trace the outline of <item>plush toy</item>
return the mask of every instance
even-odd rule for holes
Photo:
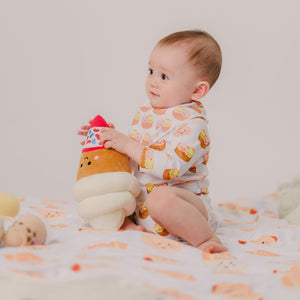
[[[291,224],[300,224],[300,175],[297,175],[292,181],[283,183],[279,186],[278,190],[279,210],[279,216],[280,218],[284,218]]]
[[[78,213],[83,218],[95,229],[119,229],[122,225],[126,216],[130,215],[135,211],[136,205],[136,198],[140,191],[140,184],[131,172],[129,158],[113,149],[106,149],[100,142],[101,128],[109,126],[101,116],[97,115],[92,122],[81,155],[77,177],[77,181],[73,188],[73,197],[78,203]]]
[[[4,246],[9,247],[14,247],[34,245],[39,245],[44,244],[46,240],[47,234],[46,226],[40,218],[35,215],[31,214],[26,214],[21,216],[20,216],[6,232],[4,232],[3,219],[2,221],[0,217],[0,239],[3,238]]]
[[[14,217],[18,214],[20,207],[20,200],[13,195],[8,193],[0,193],[0,215],[5,216]]]

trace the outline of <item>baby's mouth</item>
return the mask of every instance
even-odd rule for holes
[[[153,96],[158,97],[160,96],[152,91],[150,91],[150,94]]]

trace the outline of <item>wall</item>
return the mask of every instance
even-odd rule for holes
[[[212,145],[209,165],[212,197],[217,201],[226,201],[243,196],[255,197],[274,192],[280,182],[290,179],[300,172],[299,109],[300,25],[298,1],[283,1],[198,0],[182,1],[176,0],[128,1],[56,0],[51,1],[29,0],[0,1],[0,114],[1,144],[0,191],[13,193],[19,196],[31,196],[61,199],[72,199],[70,190],[75,180],[80,152],[80,138],[76,134],[78,129],[97,113],[101,114],[123,132],[127,133],[136,106],[145,101],[144,85],[149,54],[153,46],[161,37],[178,30],[200,28],[210,32],[218,41],[222,47],[224,62],[221,77],[203,102],[207,107]]]

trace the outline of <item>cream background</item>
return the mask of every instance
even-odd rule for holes
[[[144,84],[147,73],[147,63],[151,49],[161,37],[178,30],[200,28],[208,31],[218,40],[223,51],[224,62],[221,77],[203,102],[207,108],[213,147],[209,164],[212,197],[217,201],[226,201],[242,196],[260,196],[276,190],[278,184],[300,173],[299,106],[300,32],[300,8],[297,0],[278,1],[264,0],[243,1],[239,0],[197,0],[107,1],[53,0],[49,1],[33,0],[0,0],[0,116],[1,142],[0,191],[13,193],[18,196],[39,196],[60,199],[71,199],[71,188],[75,181],[81,148],[79,144],[81,139],[76,134],[78,128],[99,112],[126,134],[136,107],[145,100]]]

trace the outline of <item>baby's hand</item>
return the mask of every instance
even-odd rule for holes
[[[126,154],[126,148],[128,144],[132,141],[128,136],[114,129],[114,127],[109,127],[111,128],[102,128],[101,130],[100,141],[105,147],[106,148],[112,148],[122,153]]]
[[[89,125],[84,125],[79,128],[82,129],[78,131],[77,134],[83,136],[87,136],[88,132],[90,128],[90,125],[93,120],[90,120],[89,123]],[[113,128],[113,129],[115,128],[114,124],[110,123],[108,123],[109,128]],[[83,141],[79,144],[84,145],[85,141]]]

